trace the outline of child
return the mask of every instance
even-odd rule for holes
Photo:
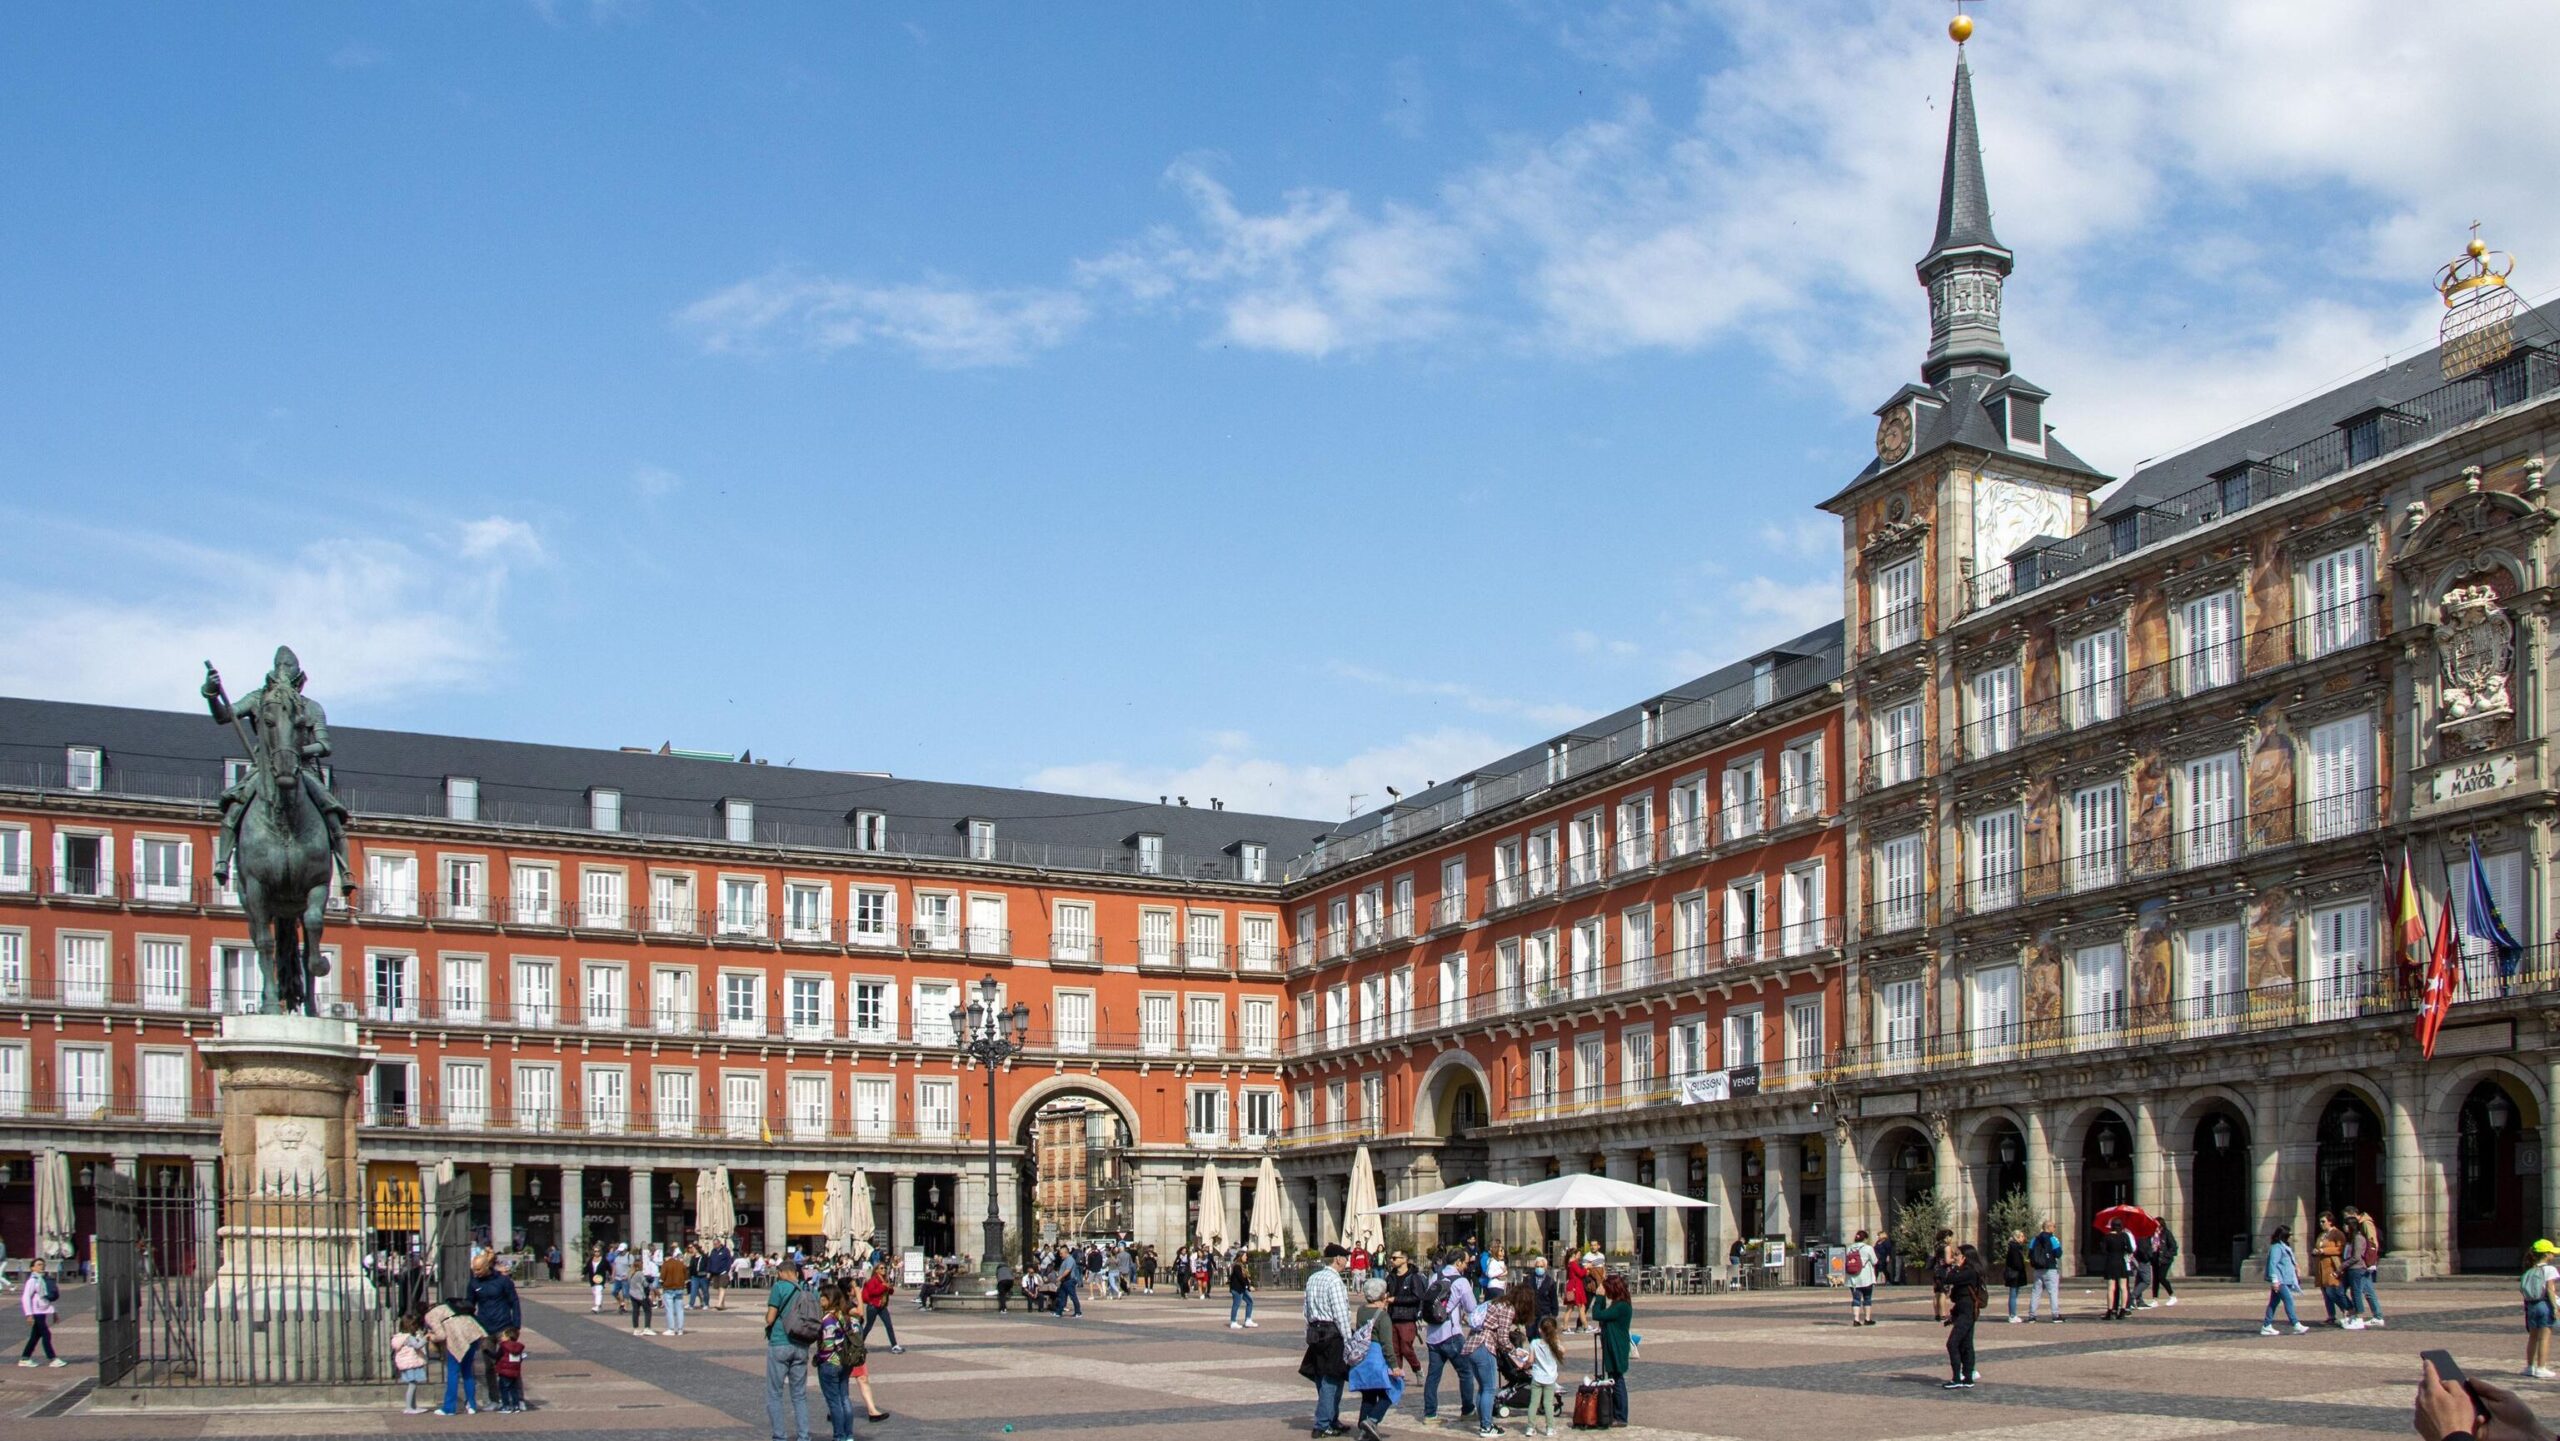
[[[424,1414],[425,1408],[418,1405],[418,1387],[426,1381],[428,1344],[422,1315],[413,1309],[403,1316],[392,1341],[392,1358],[397,1380],[405,1385],[405,1415]]]
[[[527,1409],[523,1397],[522,1370],[527,1348],[521,1340],[519,1327],[508,1327],[503,1330],[497,1348],[496,1364],[499,1410],[503,1412],[522,1412]]]
[[[1557,1383],[1561,1365],[1561,1335],[1556,1314],[1548,1314],[1540,1319],[1537,1335],[1530,1347],[1530,1365],[1531,1397],[1525,1434],[1536,1434],[1542,1412],[1545,1418],[1545,1436],[1555,1435],[1557,1412]]]

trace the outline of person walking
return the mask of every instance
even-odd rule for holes
[[[478,1352],[488,1336],[472,1316],[441,1302],[424,1315],[427,1333],[437,1341],[444,1354],[445,1398],[440,1414],[449,1416],[478,1412],[478,1380],[475,1368]]]
[[[1423,1364],[1417,1336],[1426,1279],[1404,1251],[1398,1250],[1392,1254],[1384,1279],[1388,1286],[1390,1332],[1392,1339],[1391,1366],[1420,1378]]]
[[[2343,1271],[2345,1235],[2330,1212],[2321,1212],[2317,1218],[2311,1252],[2312,1281],[2319,1288],[2324,1304],[2324,1326],[2343,1328],[2348,1306]]]
[[[1437,1418],[1440,1382],[1444,1369],[1458,1367],[1460,1413],[1473,1409],[1472,1374],[1457,1364],[1466,1338],[1467,1320],[1479,1304],[1472,1287],[1463,1272],[1464,1252],[1452,1251],[1445,1256],[1437,1277],[1426,1286],[1420,1316],[1429,1357],[1423,1390],[1422,1417],[1427,1424]]]
[[[636,1336],[652,1336],[656,1334],[651,1324],[657,1297],[657,1277],[645,1264],[644,1259],[636,1262],[626,1284],[626,1293],[632,1316],[632,1334]]]
[[[1374,1269],[1360,1284],[1362,1300],[1358,1324],[1346,1340],[1347,1370],[1344,1389],[1360,1397],[1355,1441],[1382,1441],[1377,1427],[1401,1397],[1404,1382],[1390,1367],[1385,1344],[1375,1335],[1378,1327],[1389,1315],[1388,1285],[1383,1275]]]
[[[1957,1250],[1955,1262],[1946,1268],[1943,1278],[1949,1305],[1945,1323],[1950,1328],[1946,1346],[1952,1376],[1942,1389],[1972,1389],[1979,1381],[1975,1346],[1978,1317],[1987,1297],[1978,1249],[1968,1243]]]
[[[1592,1317],[1601,1334],[1602,1374],[1612,1382],[1614,1425],[1629,1425],[1629,1387],[1627,1377],[1631,1359],[1634,1307],[1624,1275],[1611,1272],[1601,1282],[1602,1296],[1592,1305]]]
[[[2122,1319],[2130,1315],[2133,1268],[2133,1243],[2125,1222],[2119,1218],[2102,1234],[2100,1249],[2100,1267],[2108,1282],[2109,1292],[2108,1306],[2101,1319]]]
[[[423,1415],[427,1409],[418,1405],[418,1388],[427,1381],[428,1338],[422,1316],[413,1311],[404,1314],[392,1339],[391,1354],[395,1380],[405,1387],[404,1415]]]
[[[2551,1379],[2557,1374],[2549,1364],[2550,1340],[2560,1306],[2560,1248],[2548,1239],[2539,1239],[2531,1246],[2530,1263],[2518,1281],[2523,1296],[2526,1334],[2526,1359],[2523,1375],[2535,1379]]]
[[[35,1353],[40,1345],[46,1357],[45,1365],[58,1368],[67,1365],[56,1352],[52,1336],[52,1324],[60,1294],[58,1281],[51,1275],[47,1260],[39,1253],[31,1261],[28,1273],[20,1288],[19,1308],[30,1329],[18,1363],[22,1367],[36,1367]]]
[[[1580,1334],[1588,1328],[1589,1281],[1579,1248],[1568,1248],[1562,1297],[1571,1334]]]
[[[2010,1235],[2003,1257],[2003,1282],[2007,1292],[2007,1323],[2022,1324],[2027,1320],[2019,1314],[2019,1295],[2029,1285],[2030,1271],[2027,1258],[2026,1234],[2022,1230],[2015,1230]]]
[[[1500,1392],[1499,1356],[1509,1345],[1515,1311],[1505,1298],[1505,1289],[1500,1279],[1488,1277],[1485,1283],[1487,1299],[1467,1320],[1466,1334],[1460,1350],[1460,1363],[1472,1378],[1478,1423],[1476,1435],[1485,1439],[1503,1434],[1493,1422]]]
[[[2294,1334],[2304,1334],[2310,1329],[2299,1321],[2294,1298],[2299,1288],[2301,1279],[2290,1228],[2279,1226],[2271,1235],[2265,1270],[2270,1289],[2260,1332],[2262,1336],[2279,1335],[2275,1322],[2276,1310],[2281,1306]]]
[[[2380,1310],[2375,1284],[2381,1254],[2377,1229],[2370,1215],[2353,1206],[2344,1208],[2343,1219],[2347,1234],[2347,1248],[2344,1268],[2351,1307],[2366,1327],[2381,1328],[2388,1324]]]
[[[883,1328],[887,1337],[891,1354],[903,1354],[903,1348],[896,1338],[891,1302],[895,1289],[889,1278],[888,1266],[884,1263],[874,1265],[862,1283],[860,1295],[864,1310],[860,1336],[866,1342],[875,1324]]]
[[[1881,1273],[1881,1262],[1876,1248],[1870,1243],[1868,1230],[1860,1229],[1855,1232],[1843,1263],[1852,1314],[1852,1327],[1874,1325],[1873,1308],[1873,1292]]]
[[[2162,1222],[2153,1240],[2154,1259],[2151,1271],[2150,1296],[2161,1305],[2172,1308],[2178,1304],[2173,1277],[2174,1268],[2181,1249],[2173,1230],[2166,1222]]]
[[[658,1273],[665,1321],[664,1336],[679,1337],[685,1334],[684,1323],[686,1309],[690,1301],[693,1277],[682,1251],[669,1251],[659,1263]]]
[[[775,1268],[775,1279],[766,1296],[763,1327],[766,1352],[766,1404],[771,1441],[809,1441],[806,1393],[809,1365],[809,1345],[790,1335],[791,1308],[804,1290],[802,1271],[798,1258],[786,1254]]]
[[[1231,1298],[1229,1329],[1251,1328],[1259,1325],[1253,1318],[1254,1305],[1253,1288],[1246,1253],[1240,1251],[1230,1262],[1226,1279],[1227,1288]],[[1238,1308],[1241,1307],[1242,1321],[1238,1320]]]
[[[519,1328],[511,1326],[501,1331],[489,1348],[495,1368],[494,1394],[497,1404],[495,1409],[501,1413],[521,1413],[527,1410],[523,1392],[523,1364],[529,1349],[522,1341]]]
[[[716,1239],[704,1262],[704,1270],[710,1282],[710,1309],[715,1312],[725,1311],[725,1301],[736,1259],[726,1239]]]
[[[2038,1234],[2029,1242],[2027,1257],[2033,1280],[2028,1315],[2030,1321],[2035,1319],[2037,1303],[2042,1300],[2049,1303],[2048,1321],[2055,1323],[2061,1322],[2061,1278],[2062,1246],[2050,1220],[2040,1221]]]
[[[1320,1265],[1311,1272],[1303,1290],[1302,1313],[1305,1324],[1305,1347],[1298,1373],[1315,1384],[1316,1396],[1309,1437],[1326,1438],[1347,1434],[1339,1419],[1341,1399],[1351,1368],[1345,1350],[1353,1320],[1343,1278],[1350,1258],[1348,1250],[1337,1243],[1326,1244]]]
[[[591,1301],[591,1314],[601,1314],[604,1306],[605,1288],[612,1282],[609,1262],[601,1244],[591,1245],[586,1267],[586,1278],[592,1288]]]

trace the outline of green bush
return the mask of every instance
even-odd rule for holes
[[[1986,1261],[1994,1260],[2004,1254],[2012,1232],[2019,1232],[2031,1238],[2036,1234],[2039,1219],[2023,1190],[2012,1190],[1987,1210],[1983,1219]]]
[[[1951,1227],[1951,1207],[1945,1199],[1932,1191],[1908,1196],[1895,1216],[1890,1229],[1904,1265],[1924,1270],[1932,1262],[1937,1234]]]

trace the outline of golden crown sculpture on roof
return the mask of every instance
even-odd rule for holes
[[[2442,373],[2448,380],[2466,376],[2505,357],[2512,349],[2512,322],[2520,303],[2508,282],[2515,266],[2512,255],[2491,249],[2479,238],[2477,222],[2463,255],[2440,269],[2435,284],[2447,310],[2440,323],[2440,361]]]

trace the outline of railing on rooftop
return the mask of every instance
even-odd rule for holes
[[[2087,525],[2078,532],[2024,550],[2003,567],[1975,577],[1970,599],[1977,609],[2041,588],[2247,509],[2302,490],[2357,467],[2434,440],[2459,427],[2560,388],[2560,355],[2538,347],[2525,347],[2497,365],[2386,408],[2363,425],[2340,425],[2276,455],[2251,458],[2188,490]]]

